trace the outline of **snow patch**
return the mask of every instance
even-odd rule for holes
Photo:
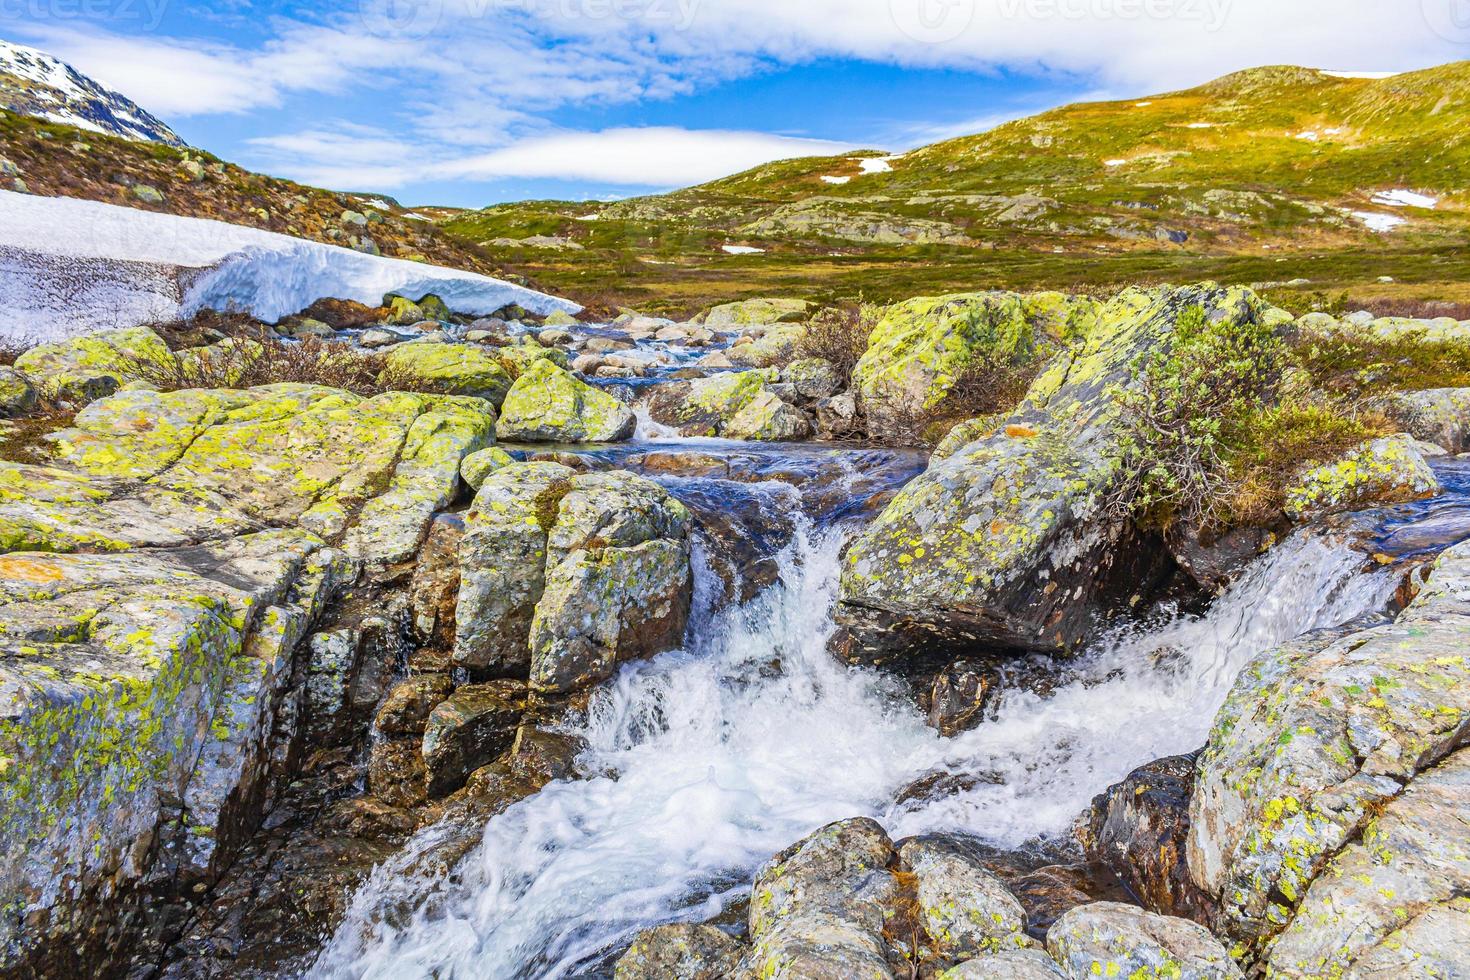
[[[904,155],[900,154],[879,158],[865,158],[858,161],[863,174],[870,174],[887,173],[892,171],[892,162],[902,159]]]
[[[844,185],[850,183],[852,176],[829,176],[825,175],[820,178],[823,182],[834,185]]]
[[[1144,107],[1148,107],[1154,104],[1152,101],[1143,101],[1135,103],[1135,107],[1143,108]]]
[[[1434,209],[1439,202],[1436,198],[1403,189],[1396,189],[1376,193],[1372,199],[1374,204],[1393,207],[1410,207],[1426,209]]]
[[[1301,140],[1315,142],[1320,139],[1320,135],[1317,131],[1309,130],[1295,135],[1295,138]]]
[[[599,213],[587,214],[589,215],[576,216],[574,220],[586,222],[595,222],[601,220],[601,216]]]
[[[155,213],[84,200],[42,197],[0,191],[0,336],[48,339],[189,316],[203,308],[240,310],[269,323],[298,312],[322,298],[340,298],[377,306],[390,292],[416,299],[431,293],[440,296],[451,310],[468,315],[487,315],[513,302],[540,316],[556,311],[581,312],[577,304],[486,276],[399,259],[385,258],[224,222]]]
[[[393,206],[389,202],[375,198],[359,198],[358,201],[365,206],[381,211],[391,211]]]
[[[764,254],[766,250],[758,247],[735,245],[726,245],[721,247],[724,252],[733,255],[745,255]]]
[[[1104,161],[1104,165],[1108,167],[1121,167],[1129,162],[1125,159],[1112,159]]]
[[[1192,129],[1205,129],[1216,128],[1219,124],[1207,122],[1196,122],[1187,124],[1185,128]]]
[[[1394,215],[1361,211],[1353,211],[1351,215],[1362,221],[1370,231],[1381,234],[1388,233],[1407,222],[1404,218]]]

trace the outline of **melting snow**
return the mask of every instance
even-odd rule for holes
[[[389,202],[375,198],[358,198],[359,202],[364,205],[371,208],[382,211],[391,211],[393,206]]]
[[[1152,105],[1154,103],[1151,101],[1143,101],[1135,103],[1135,107],[1147,107]]]
[[[764,254],[766,250],[761,248],[737,245],[726,245],[721,248],[727,253],[733,255],[743,255]]]
[[[1377,233],[1390,233],[1396,228],[1406,223],[1406,219],[1395,215],[1358,211],[1353,211],[1351,215],[1362,221],[1370,231]]]
[[[887,173],[892,171],[891,162],[902,159],[902,155],[893,155],[882,158],[865,158],[859,161],[863,174]]]
[[[1427,209],[1432,209],[1436,207],[1439,199],[1402,189],[1396,189],[1377,193],[1372,198],[1374,204],[1395,207],[1411,207]]]
[[[849,176],[822,176],[821,180],[829,184],[838,185],[844,185],[850,182],[852,178]]]
[[[190,315],[202,308],[241,310],[269,323],[298,312],[320,298],[332,297],[376,305],[390,292],[416,299],[430,293],[440,296],[452,311],[485,316],[513,302],[541,316],[556,311],[581,312],[577,304],[483,275],[403,260],[376,256],[247,227],[65,198],[50,198],[0,191],[0,336],[45,339]]]
[[[1297,139],[1316,142],[1321,138],[1319,132],[1308,130],[1295,135]]]
[[[600,220],[601,215],[597,213],[587,215],[577,216],[575,220],[587,222],[595,222]]]
[[[1214,128],[1219,124],[1207,122],[1196,122],[1188,124],[1185,128],[1194,129],[1205,129]]]
[[[1125,165],[1128,161],[1125,159],[1113,159],[1109,160],[1105,160],[1104,165],[1108,167],[1117,167]]]

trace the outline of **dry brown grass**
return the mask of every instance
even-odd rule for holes
[[[1378,317],[1398,317],[1414,319],[1433,319],[1448,317],[1458,320],[1470,320],[1470,303],[1402,298],[1381,297],[1361,300],[1347,300],[1343,305],[1350,310],[1364,310]]]
[[[854,369],[868,348],[871,333],[881,312],[876,308],[857,302],[828,307],[811,318],[806,325],[804,334],[796,347],[796,356],[800,358],[820,358],[832,363],[837,370],[841,389],[846,390],[850,385]]]
[[[126,363],[125,372],[161,391],[209,388],[246,388],[279,383],[311,384],[345,390],[367,398],[391,390],[405,390],[403,385],[395,385],[384,356],[362,352],[341,343],[332,343],[316,337],[295,342],[269,338],[263,341],[233,340],[166,358],[133,358]]]

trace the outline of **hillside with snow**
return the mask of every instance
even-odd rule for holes
[[[42,340],[189,316],[200,309],[237,310],[271,323],[302,310],[321,298],[338,298],[376,306],[388,293],[418,299],[432,292],[457,314],[486,315],[512,303],[541,316],[555,311],[580,312],[578,304],[487,276],[400,259],[387,258],[242,226],[131,209],[91,201],[43,197],[0,191],[0,337],[16,340]]]
[[[0,108],[94,132],[181,147],[187,145],[167,125],[121,94],[105,87],[54,57],[39,50],[0,40]]]

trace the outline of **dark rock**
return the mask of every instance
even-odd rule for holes
[[[373,726],[380,732],[387,735],[423,735],[432,710],[450,696],[453,687],[447,674],[437,673],[411,677],[399,682],[389,691],[379,708]]]
[[[377,800],[392,807],[413,807],[423,803],[428,797],[427,772],[422,754],[422,740],[411,736],[397,737],[382,736],[374,739],[370,749],[368,769],[368,789]]]
[[[457,514],[440,514],[435,517],[417,561],[410,589],[410,600],[414,633],[421,642],[448,649],[453,646],[455,631],[455,613],[460,582],[459,545],[465,533],[464,518]]]
[[[423,761],[428,773],[428,790],[431,796],[441,797],[460,787],[470,773],[495,759],[511,747],[526,704],[525,684],[517,681],[501,680],[463,687],[434,709],[429,718],[422,742]]]
[[[928,723],[944,736],[949,737],[978,726],[983,719],[984,712],[996,692],[996,673],[991,665],[969,661],[958,661],[939,673],[933,683],[928,714]]]

